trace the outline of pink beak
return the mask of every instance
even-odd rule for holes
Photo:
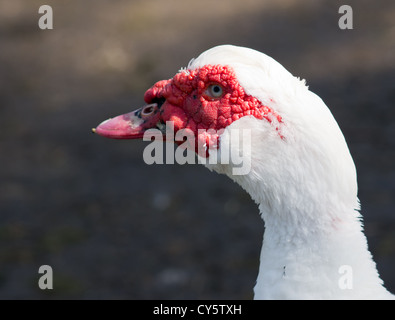
[[[146,130],[154,128],[162,128],[160,120],[160,107],[156,102],[145,106],[139,109],[129,113],[111,118],[103,122],[96,127],[92,129],[93,132],[108,138],[119,139],[139,139],[143,137]]]

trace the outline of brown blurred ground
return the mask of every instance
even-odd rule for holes
[[[225,177],[212,173],[198,165],[145,165],[142,156],[144,142],[107,140],[91,134],[89,129],[108,117],[130,111],[142,104],[144,91],[157,80],[170,78],[193,57],[215,45],[227,43],[251,47],[271,55],[295,75],[306,78],[310,88],[325,100],[342,128],[357,166],[359,177],[359,193],[369,244],[383,279],[390,290],[395,291],[395,1],[348,0],[354,11],[354,30],[339,30],[338,25],[340,1],[295,0],[267,1],[179,1],[104,1],[45,1],[54,9],[54,30],[38,29],[38,9],[42,1],[0,0],[0,298],[35,299],[191,298],[250,298],[257,274],[263,227],[256,206],[244,191]],[[44,292],[37,287],[38,269],[43,264],[50,264],[54,271],[54,290]]]

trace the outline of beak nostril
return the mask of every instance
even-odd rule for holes
[[[143,109],[143,114],[145,115],[150,114],[152,113],[154,108],[151,106]]]
[[[146,117],[152,115],[157,109],[157,104],[155,103],[153,104],[151,104],[144,107],[143,108],[141,112],[141,116]]]

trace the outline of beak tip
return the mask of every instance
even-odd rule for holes
[[[92,133],[96,133],[96,128],[92,128],[91,131],[92,129]]]

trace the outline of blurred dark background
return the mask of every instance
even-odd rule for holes
[[[343,131],[357,166],[359,181],[359,193],[369,245],[386,287],[395,293],[395,4],[392,0],[319,1],[315,0],[171,1],[138,0],[44,1],[0,0],[0,299],[114,299],[187,298],[250,299],[257,274],[261,243],[264,227],[255,204],[243,190],[224,176],[217,175],[198,165],[146,165],[142,158],[145,142],[108,140],[91,134],[91,128],[111,116],[131,111],[142,105],[144,91],[158,80],[170,78],[192,58],[212,46],[228,43],[250,47],[271,55],[295,75],[306,79],[310,89],[320,95],[330,108]],[[54,30],[40,30],[38,8],[44,4],[52,5],[54,13]],[[54,290],[38,289],[39,267],[45,264],[52,266],[54,274]],[[340,30],[338,9],[344,3],[353,7],[354,30]]]

